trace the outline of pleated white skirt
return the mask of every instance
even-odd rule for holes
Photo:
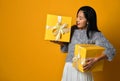
[[[73,67],[71,62],[69,62],[65,63],[65,64],[63,72],[62,79],[61,81],[94,81],[92,75],[92,73],[90,72],[81,72],[76,69]]]

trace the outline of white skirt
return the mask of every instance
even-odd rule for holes
[[[61,81],[94,81],[92,75],[92,73],[90,72],[81,72],[76,69],[73,67],[71,62],[69,62],[65,63],[65,64],[63,72],[62,79]]]

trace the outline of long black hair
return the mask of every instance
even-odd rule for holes
[[[84,6],[80,8],[79,8],[77,12],[77,17],[79,12],[79,11],[83,11],[84,15],[88,22],[87,28],[87,32],[86,33],[88,38],[90,38],[89,33],[90,32],[94,32],[92,31],[96,32],[100,32],[97,26],[97,18],[95,10],[91,7],[89,6]]]

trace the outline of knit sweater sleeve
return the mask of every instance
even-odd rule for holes
[[[60,46],[61,51],[65,53],[69,52],[68,51],[68,43],[64,43],[64,44]]]
[[[113,58],[115,54],[115,49],[111,43],[107,40],[101,32],[99,32],[95,34],[95,40],[96,38],[95,44],[101,46],[105,48],[105,51],[102,53],[106,54],[107,58],[108,56],[108,61],[112,61]]]

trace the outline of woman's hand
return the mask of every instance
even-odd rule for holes
[[[56,44],[63,45],[64,45],[64,43],[59,41],[49,41],[54,43]]]
[[[91,69],[94,64],[98,61],[98,60],[97,56],[96,58],[87,58],[86,61],[85,65],[83,67],[84,70],[87,71]]]
[[[101,56],[94,58],[87,58],[86,61],[85,65],[83,67],[84,70],[87,71],[91,69],[95,63],[96,63],[101,60],[106,59],[107,59],[107,58],[106,54],[102,54]]]

